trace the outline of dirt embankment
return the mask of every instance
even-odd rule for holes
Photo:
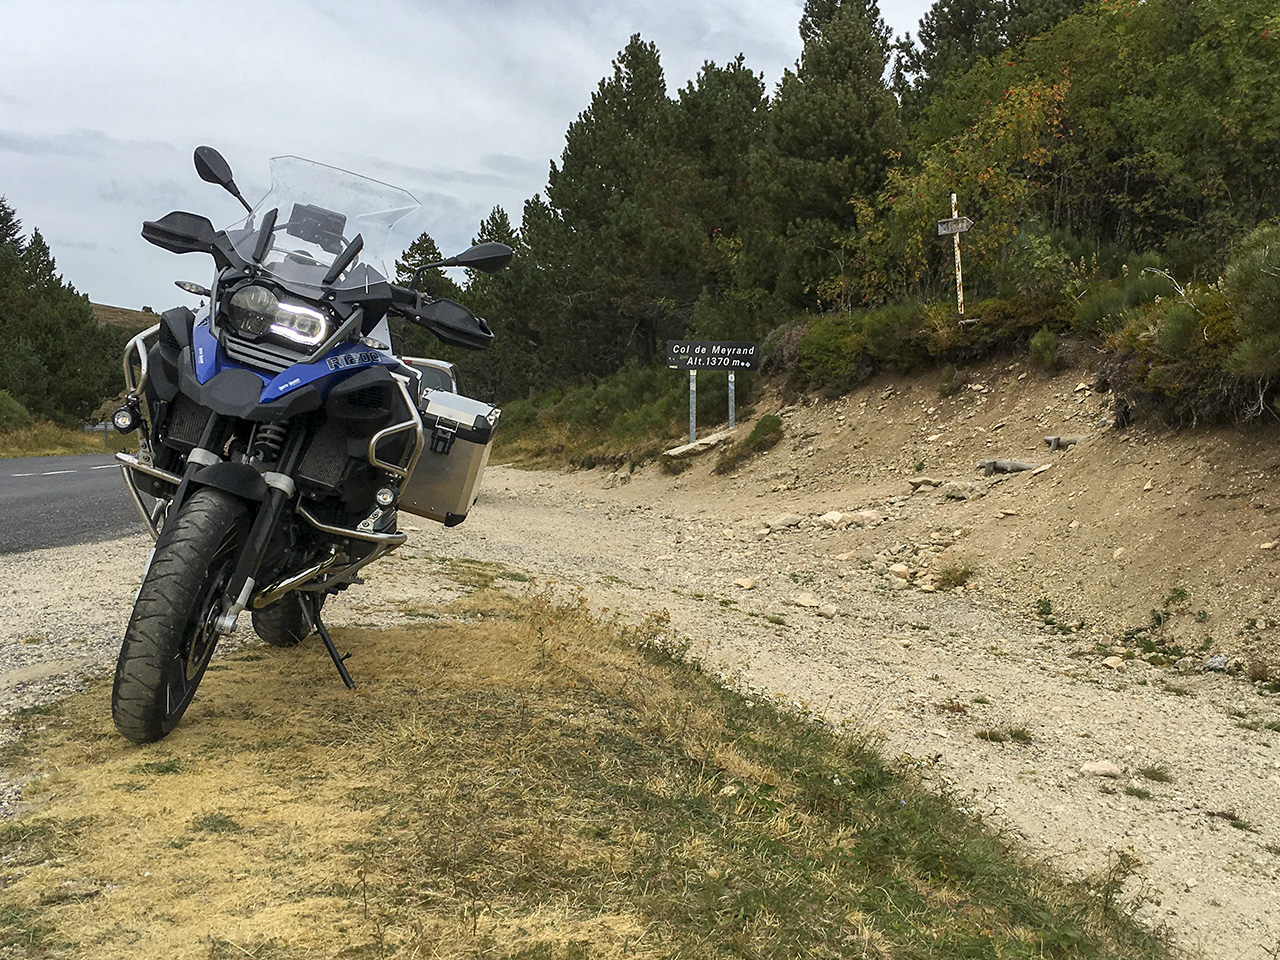
[[[367,586],[344,594],[327,612],[334,627],[404,625],[406,605],[439,588],[430,571],[442,557],[494,560],[586,591],[595,603],[636,614],[665,608],[693,651],[745,686],[870,730],[904,764],[916,767],[1068,872],[1102,870],[1131,855],[1139,864],[1126,887],[1144,921],[1171,926],[1180,942],[1209,956],[1263,960],[1280,946],[1280,701],[1262,678],[1276,663],[1277,636],[1280,510],[1272,479],[1280,474],[1280,431],[1159,433],[1102,429],[1110,404],[1076,374],[1044,380],[1008,362],[973,375],[966,390],[944,399],[931,381],[872,385],[842,401],[783,409],[787,435],[781,446],[727,478],[710,474],[711,454],[675,478],[654,467],[620,475],[599,471],[554,475],[493,468],[472,518],[448,531],[422,521],[406,548],[371,569]],[[38,697],[49,680],[15,675],[23,668],[56,677],[94,662],[109,668],[147,544],[134,540],[0,559],[0,574],[15,590],[0,601],[0,679],[12,704]],[[975,464],[991,458],[1035,463],[1048,468],[984,477]],[[1049,451],[1044,435],[1081,438],[1063,451]]]

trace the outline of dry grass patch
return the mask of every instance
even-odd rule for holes
[[[109,432],[105,441],[102,434],[64,427],[45,421],[39,421],[24,427],[0,431],[0,458],[72,455],[91,453],[110,453],[136,449],[137,441],[132,437],[122,437],[113,431]]]
[[[1163,957],[1162,946],[1084,888],[1070,887],[1022,861],[1008,846],[850,738],[721,688],[667,644],[664,618],[633,627],[594,620],[583,605],[532,592],[517,598],[488,587],[410,629],[338,631],[360,686],[348,693],[312,642],[297,650],[250,649],[215,664],[182,726],[158,746],[135,748],[111,731],[104,685],[47,715],[28,717],[31,813],[0,828],[0,946],[26,957],[419,957],[566,960],[589,957]]]

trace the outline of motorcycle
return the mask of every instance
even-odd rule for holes
[[[320,615],[327,598],[360,581],[358,571],[406,541],[396,522],[402,510],[451,526],[466,519],[487,462],[501,411],[459,394],[452,364],[393,354],[388,317],[399,316],[455,346],[484,350],[494,338],[487,323],[453,300],[424,298],[415,288],[426,269],[456,266],[492,273],[508,265],[513,251],[503,243],[481,243],[456,256],[419,267],[407,287],[391,282],[376,268],[394,225],[419,206],[407,191],[295,156],[272,159],[270,192],[254,207],[243,198],[223,156],[203,145],[194,154],[198,176],[229,191],[248,211],[243,222],[220,232],[203,216],[177,211],[143,225],[142,237],[169,252],[208,254],[216,265],[211,286],[180,281],[177,286],[206,300],[200,311],[174,307],[127,345],[124,361],[127,398],[112,420],[120,433],[140,432],[138,453],[117,455],[129,493],[154,541],[119,654],[112,694],[113,720],[120,733],[138,744],[157,741],[171,732],[188,709],[220,638],[232,633],[245,609],[258,636],[273,646],[290,647],[316,632],[348,688],[353,680]]]

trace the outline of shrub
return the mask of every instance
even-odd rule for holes
[[[28,426],[31,422],[31,417],[27,410],[6,390],[0,390],[0,430],[11,430],[18,429]]]
[[[817,389],[828,396],[837,396],[850,392],[876,372],[876,365],[863,334],[860,314],[826,314],[811,322],[795,342],[795,367],[792,377],[797,387]]]
[[[1236,330],[1240,341],[1228,361],[1229,368],[1240,376],[1266,378],[1280,375],[1280,223],[1269,223],[1257,228],[1242,241],[1227,267],[1224,279],[1224,287],[1234,309]]]
[[[918,368],[928,357],[926,334],[925,312],[919,303],[911,301],[870,311],[861,315],[861,327],[867,350],[883,367],[897,371],[908,371]]]
[[[965,387],[965,379],[960,376],[956,368],[950,364],[945,364],[942,368],[937,389],[940,396],[949,397],[958,393]]]
[[[1152,272],[1160,263],[1155,255],[1144,255],[1130,259],[1118,279],[1093,288],[1077,305],[1074,327],[1082,332],[1102,336],[1119,331],[1135,316],[1133,309],[1161,298],[1176,295],[1175,285],[1161,273]]]
[[[1242,376],[1232,368],[1238,350],[1237,311],[1222,290],[1192,285],[1183,290],[1192,307],[1179,297],[1146,304],[1129,310],[1123,328],[1106,341],[1111,354],[1103,361],[1101,372],[1118,397],[1172,425],[1242,422],[1263,412],[1275,390],[1264,377],[1259,381]]]
[[[949,563],[935,572],[935,584],[942,589],[952,589],[966,584],[976,572],[976,568],[966,560],[957,560]]]
[[[747,460],[776,446],[784,434],[782,421],[777,415],[765,415],[756,422],[751,431],[745,439],[725,450],[720,456],[714,468],[714,473],[723,474],[731,472]]]
[[[1031,364],[1037,369],[1049,374],[1058,368],[1060,361],[1059,350],[1060,344],[1058,335],[1046,326],[1042,326],[1029,342]]]
[[[1161,350],[1172,357],[1181,358],[1187,356],[1193,345],[1194,337],[1199,331],[1199,316],[1192,307],[1184,303],[1176,303],[1167,311],[1160,326],[1156,341]]]

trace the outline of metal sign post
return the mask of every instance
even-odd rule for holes
[[[689,369],[689,442],[692,443],[696,440],[696,414],[697,404],[696,400],[697,392],[697,369]]]
[[[960,236],[963,232],[967,232],[974,224],[968,217],[959,217],[957,195],[951,193],[952,217],[948,220],[941,220],[937,222],[939,236],[951,235],[953,239],[957,294],[958,313],[964,315],[964,302],[961,257],[961,245]]]
[[[723,370],[728,372],[728,390],[729,428],[736,426],[736,370],[758,370],[760,361],[759,343],[732,341],[667,341],[667,364],[671,369],[688,370],[690,374],[690,400],[689,433],[691,443],[696,440],[696,374],[698,370]]]

